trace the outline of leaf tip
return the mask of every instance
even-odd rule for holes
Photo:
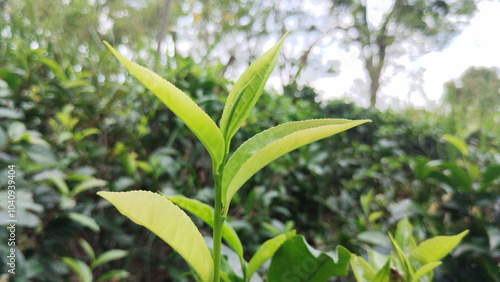
[[[111,49],[112,47],[111,46],[107,41],[103,40],[102,42],[109,48],[107,49]]]
[[[460,239],[462,239],[469,233],[469,229],[467,229],[457,235],[461,236],[460,237]]]

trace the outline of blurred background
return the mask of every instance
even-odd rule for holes
[[[323,250],[333,250],[338,243],[361,256],[368,245],[387,254],[391,246],[386,235],[404,215],[408,215],[419,240],[438,235],[452,235],[469,228],[470,233],[435,272],[435,281],[500,281],[500,108],[499,47],[500,5],[499,1],[447,0],[265,0],[202,1],[142,0],[0,0],[0,224],[6,225],[8,165],[16,165],[17,217],[17,266],[15,278],[6,276],[8,228],[0,228],[1,281],[159,281],[188,281],[189,266],[172,249],[145,228],[136,225],[95,194],[99,190],[124,191],[138,189],[182,194],[212,204],[213,198],[210,157],[200,143],[181,121],[122,67],[101,42],[105,39],[126,57],[159,73],[193,98],[218,124],[229,89],[246,67],[289,30],[277,67],[251,116],[233,140],[233,149],[260,131],[284,122],[312,118],[373,119],[370,123],[294,151],[261,170],[239,191],[228,216],[242,240],[248,260],[263,241],[292,228],[305,235],[311,245]],[[205,236],[212,230],[193,218]],[[352,274],[339,281],[355,281]]]

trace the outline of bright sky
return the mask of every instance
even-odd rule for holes
[[[442,95],[444,83],[450,80],[459,78],[467,68],[471,66],[500,67],[500,21],[500,2],[482,2],[478,4],[478,11],[467,28],[445,49],[440,52],[434,52],[427,54],[415,61],[399,61],[409,69],[415,69],[420,66],[424,68],[423,79],[423,89],[428,99],[432,102],[438,102]],[[360,97],[352,99],[352,93],[359,93],[356,80],[366,80],[361,62],[358,58],[357,49],[347,52],[334,48],[325,54],[325,60],[334,59],[341,61],[340,75],[336,77],[321,78],[316,80],[312,83],[314,87],[323,92],[324,98],[331,98],[348,97],[347,100],[358,100],[360,104],[366,106],[368,102],[369,97]],[[430,107],[422,95],[414,93],[409,97],[410,81],[406,74],[393,74],[380,91],[379,108],[384,109],[391,107],[399,107],[411,104],[418,107]],[[372,11],[376,14],[377,10],[384,10],[375,8]]]

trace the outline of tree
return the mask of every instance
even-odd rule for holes
[[[440,49],[447,45],[450,41],[468,22],[476,9],[475,2],[470,0],[445,1],[441,0],[395,0],[379,21],[370,16],[367,0],[333,0],[332,10],[332,16],[336,19],[335,23],[344,31],[343,44],[347,47],[355,45],[361,50],[360,54],[371,85],[369,89],[371,107],[376,107],[377,97],[381,83],[381,76],[385,67],[390,62],[389,57],[396,57],[400,55],[400,49],[403,48],[417,55]]]
[[[448,119],[448,131],[452,134],[465,135],[465,137],[478,130],[480,131],[480,146],[481,150],[485,149],[487,134],[496,132],[495,116],[498,116],[498,107],[500,107],[500,80],[498,70],[494,68],[487,68],[483,67],[479,68],[471,67],[464,72],[460,79],[460,82],[450,81],[445,84],[445,96],[444,102],[446,106],[450,106],[450,113]]]

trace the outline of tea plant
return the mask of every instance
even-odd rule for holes
[[[378,281],[409,281],[413,282],[422,281],[432,281],[433,274],[432,270],[442,264],[440,260],[453,250],[468,232],[468,230],[454,236],[438,236],[425,240],[417,246],[415,238],[413,236],[413,227],[406,216],[398,223],[395,236],[388,232],[388,234],[395,256],[392,253],[388,256],[379,253],[372,249],[368,249],[369,262],[360,257],[352,254],[350,263],[357,281],[359,282]]]
[[[92,270],[102,265],[112,261],[120,259],[127,256],[128,252],[118,249],[110,250],[103,253],[96,257],[95,253],[93,249],[88,242],[83,239],[79,239],[79,243],[81,247],[90,259],[90,264],[88,265],[84,262],[80,260],[75,259],[68,257],[63,257],[62,260],[79,278],[83,282],[87,282],[94,281]],[[122,270],[112,270],[103,274],[97,279],[95,281],[106,281],[114,279],[126,278],[130,276],[129,272]]]
[[[330,119],[317,119],[285,123],[264,131],[250,138],[230,155],[231,139],[247,118],[262,92],[265,84],[277,61],[279,51],[285,37],[254,62],[237,81],[227,97],[219,128],[210,117],[183,92],[153,72],[127,60],[105,42],[108,47],[118,60],[130,71],[188,126],[204,145],[211,157],[215,192],[215,203],[213,208],[203,203],[182,197],[169,197],[147,191],[113,192],[98,192],[98,194],[109,201],[123,214],[138,224],[146,227],[165,241],[183,257],[202,281],[239,280],[248,281],[263,262],[273,257],[268,275],[269,281],[277,281],[279,276],[284,279],[286,275],[303,279],[327,279],[332,276],[346,275],[350,253],[344,248],[339,246],[334,254],[319,252],[313,252],[302,237],[291,232],[276,237],[264,243],[248,264],[244,261],[242,245],[236,233],[226,220],[231,201],[236,192],[259,170],[274,160],[287,153],[304,145],[349,129],[370,121],[364,120]],[[221,270],[221,241],[223,237],[238,256],[241,264],[242,277],[238,278]],[[213,246],[212,255],[200,232],[191,220],[178,206],[191,212],[213,227]],[[305,258],[317,267],[304,269],[303,261],[292,261],[289,256],[292,252],[296,258]],[[286,272],[291,269],[297,272]]]

